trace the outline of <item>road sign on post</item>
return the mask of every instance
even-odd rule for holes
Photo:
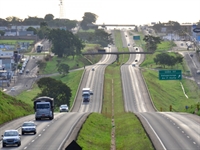
[[[159,70],[159,80],[181,80],[182,78],[182,71],[180,70]]]

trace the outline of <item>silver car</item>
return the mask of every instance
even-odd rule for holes
[[[68,112],[68,107],[65,103],[64,105],[61,105],[60,108],[60,112]]]
[[[18,130],[6,130],[2,136],[3,137],[2,142],[2,147],[5,147],[9,145],[10,146],[14,146],[15,145],[20,146],[21,144],[21,138],[19,132],[18,134]]]
[[[21,128],[21,134],[24,135],[26,133],[31,133],[36,134],[37,133],[36,130],[36,124],[35,123],[30,121],[31,122],[24,122]]]

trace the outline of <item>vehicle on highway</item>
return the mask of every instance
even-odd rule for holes
[[[36,124],[34,122],[30,121],[31,122],[24,122],[21,128],[21,134],[24,135],[26,133],[31,133],[36,134],[37,133],[36,130]]]
[[[135,50],[138,50],[138,47],[135,47]]]
[[[68,106],[65,104],[61,105],[60,106],[60,112],[68,112]]]
[[[93,66],[92,71],[95,71],[95,68]]]
[[[21,70],[20,69],[19,74],[23,74],[23,70]]]
[[[2,136],[2,147],[10,146],[14,146],[15,145],[20,146],[21,144],[21,136],[18,132],[18,130],[6,130]]]
[[[15,91],[16,90],[14,86],[13,88],[12,86],[11,91]]]
[[[27,68],[26,73],[29,73],[29,69],[28,70]]]
[[[196,73],[199,74],[200,74],[200,69],[198,69]]]
[[[135,60],[135,62],[138,62],[138,60]]]
[[[133,67],[135,67],[135,64],[132,64]]]
[[[90,100],[90,95],[93,95],[93,93],[90,88],[83,88],[82,91],[83,102],[89,102]]]
[[[35,116],[35,120],[40,120],[44,118],[47,118],[51,120],[54,119],[54,98],[49,97],[45,96],[41,96],[43,97],[39,97],[34,100],[34,104]]]

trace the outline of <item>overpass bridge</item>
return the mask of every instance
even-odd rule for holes
[[[86,25],[90,27],[99,26],[103,27],[108,26],[122,26],[127,27],[125,26],[129,27],[131,26],[135,27],[137,25],[129,24],[88,24]]]
[[[117,55],[117,63],[119,59],[119,55],[124,54],[153,54],[153,52],[106,52],[105,50],[101,50],[98,52],[86,52],[81,54],[84,55],[103,55],[108,54]]]

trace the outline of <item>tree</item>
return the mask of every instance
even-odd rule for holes
[[[96,29],[95,32],[79,32],[78,35],[83,41],[89,41],[91,43],[95,44],[99,44],[103,47],[107,47],[109,43],[110,44],[114,44],[113,43],[112,35],[106,32],[104,31],[106,30],[100,29]]]
[[[155,51],[157,48],[157,44],[161,43],[162,39],[161,41],[160,37],[156,37],[149,35],[145,35],[144,39],[143,39],[146,43],[146,49],[151,52],[155,52]]]
[[[52,51],[53,52],[59,57],[68,56],[72,56],[81,54],[81,49],[83,49],[85,45],[83,43],[79,37],[75,35],[70,31],[58,29],[52,29],[49,34],[48,38],[52,43],[53,46]]]
[[[34,36],[37,32],[37,30],[33,27],[29,27],[28,26],[27,31],[33,31],[34,32]]]
[[[4,36],[5,32],[1,30],[0,31],[0,35],[3,36]]]
[[[87,30],[90,28],[86,25],[88,24],[92,24],[95,23],[98,17],[96,14],[88,12],[85,12],[83,18],[82,16],[83,19],[80,24],[83,30]]]
[[[155,61],[156,65],[159,64],[163,66],[164,69],[165,67],[165,65],[173,67],[175,64],[182,63],[183,61],[183,57],[179,55],[175,57],[170,55],[166,53],[160,53],[159,55],[158,53],[154,59],[154,63]]]
[[[42,39],[47,38],[51,30],[48,26],[42,25],[40,29],[38,29],[37,34],[40,39]]]
[[[60,106],[62,104],[68,104],[66,105],[70,106],[70,99],[72,95],[71,93],[71,89],[65,84],[62,82],[55,79],[48,77],[44,77],[46,78],[42,78],[37,82],[39,89],[40,87],[41,93],[39,93],[36,97],[42,96],[46,95],[45,96],[53,97],[55,102],[54,101],[55,105],[56,106]]]
[[[44,20],[47,22],[52,21],[54,18],[55,17],[51,14],[47,14],[46,16],[45,14]]]
[[[40,28],[45,27],[49,26],[47,25],[49,24],[45,21],[44,21],[40,23]]]
[[[69,73],[69,66],[66,64],[60,64],[58,67],[58,72],[64,76]]]

